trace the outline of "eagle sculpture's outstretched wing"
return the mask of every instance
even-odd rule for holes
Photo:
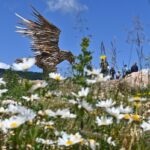
[[[20,25],[22,25],[26,27],[27,28],[20,27],[16,27],[19,29],[16,31],[26,36],[28,36],[31,38],[32,42],[32,49],[35,53],[36,54],[40,54],[45,53],[49,54],[57,52],[59,52],[59,48],[58,45],[60,32],[61,32],[59,28],[58,28],[54,25],[46,20],[34,7],[33,10],[33,14],[36,19],[35,21],[28,20],[24,18],[17,14],[16,14],[21,20]]]
[[[16,27],[19,29],[16,31],[22,34],[31,38],[32,42],[32,49],[35,53],[36,65],[40,68],[42,68],[44,73],[47,74],[49,73],[47,72],[53,72],[57,70],[56,66],[60,63],[65,60],[67,60],[71,63],[74,62],[74,57],[72,53],[70,52],[65,51],[61,51],[58,46],[59,41],[60,29],[56,27],[56,26],[49,22],[34,8],[33,9],[33,14],[35,18],[35,21],[29,20],[26,19],[17,14],[16,14],[21,20],[20,25],[25,26],[25,28],[23,27]]]

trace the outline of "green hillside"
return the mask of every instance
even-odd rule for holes
[[[31,71],[27,72],[17,71],[13,71],[15,73],[19,75],[20,77],[31,80],[41,80],[42,78],[42,73],[34,72],[29,72]],[[11,70],[0,69],[0,77],[1,77],[7,72],[11,71]]]

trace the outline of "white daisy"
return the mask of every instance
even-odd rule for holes
[[[86,83],[90,85],[91,84],[95,84],[96,82],[96,80],[92,79],[88,79],[87,78]]]
[[[22,96],[23,99],[29,102],[30,101],[39,100],[41,98],[37,95],[39,94],[33,94],[29,97],[25,96]]]
[[[99,82],[104,81],[104,77],[102,73],[99,73],[101,74],[97,74],[99,75],[95,78],[96,82]]]
[[[93,84],[105,81],[110,80],[111,77],[109,76],[103,77],[103,74],[99,73],[101,74],[99,74],[93,79],[88,79],[86,80],[87,84]]]
[[[33,85],[32,86],[29,91],[29,92],[33,93],[32,92],[40,88],[44,88],[49,84],[45,81],[39,81],[37,82]]]
[[[62,146],[60,145],[68,146],[73,145],[79,143],[83,141],[83,139],[79,133],[73,134],[75,135],[71,134],[70,135],[64,132],[62,132],[62,137],[59,137],[58,141],[58,145]]]
[[[68,101],[69,103],[74,104],[78,104],[78,101],[72,99]]]
[[[64,80],[66,78],[62,77],[59,73],[51,73],[50,72],[49,77],[58,81]]]
[[[92,150],[96,150],[96,141],[92,139],[90,139],[89,142],[90,147]]]
[[[144,122],[141,124],[141,128],[142,127],[144,131],[149,131],[150,129],[150,121],[148,122]]]
[[[14,114],[16,115],[9,118],[10,119],[1,120],[1,130],[2,128],[3,132],[7,132],[8,129],[11,129],[19,127],[21,125],[27,121],[30,121],[34,119],[36,115],[31,109],[26,109],[28,108],[15,104],[16,105],[10,104],[9,103],[8,108],[5,109],[5,112],[10,114]]]
[[[101,70],[99,69],[97,69],[93,68],[92,70],[84,69],[88,76],[89,75],[99,75]]]
[[[117,103],[115,102],[113,102],[112,99],[109,99],[105,101],[100,101],[95,105],[98,107],[102,107],[107,108],[111,107]]]
[[[51,110],[45,110],[45,114],[51,117],[55,117],[60,116],[62,118],[76,118],[76,115],[69,112],[71,111],[68,109],[63,109],[61,110],[59,109],[55,112]]]
[[[130,107],[129,106],[125,107],[121,104],[119,107],[116,108],[119,109],[121,113],[125,113],[126,114],[134,112],[132,111],[134,110]]]
[[[107,142],[109,144],[113,146],[116,146],[115,141],[112,141],[112,137],[108,137]]]
[[[100,117],[96,117],[96,123],[99,125],[97,126],[109,125],[113,123],[113,118],[109,117],[105,117],[104,116]]]
[[[76,104],[77,104],[79,109],[83,107],[85,109],[90,112],[91,111],[93,111],[93,108],[91,104],[89,104],[86,100],[82,100],[76,99],[78,100],[69,100],[69,103],[71,103],[75,105]]]
[[[49,110],[45,110],[44,113],[49,116],[52,117],[53,117],[57,116],[56,112],[53,111],[48,109]]]
[[[74,96],[79,97],[87,97],[87,96],[89,92],[89,88],[81,88],[81,90],[77,92],[79,93],[77,94],[73,92],[72,93]]]
[[[23,106],[10,104],[9,106],[8,104],[8,108],[6,110],[8,113],[17,114],[20,116],[21,116],[27,121],[34,119],[34,118],[36,115],[32,110],[27,108]]]
[[[2,129],[11,129],[16,128],[23,124],[25,121],[25,119],[24,118],[19,116],[17,117],[18,116],[14,116],[8,119],[3,120],[2,123],[3,124]]]
[[[0,85],[6,85],[6,83],[3,78],[0,78]]]
[[[50,140],[46,139],[46,140],[42,138],[36,138],[36,142],[39,143],[47,145],[51,145],[57,142]]]
[[[118,120],[123,118],[125,116],[122,114],[120,114],[120,109],[113,107],[111,108],[106,108],[106,112],[107,112],[111,115],[117,118]]]
[[[85,109],[90,112],[94,110],[93,109],[92,105],[87,102],[88,101],[83,100],[78,104]]]
[[[56,116],[61,116],[61,118],[76,118],[76,115],[69,112],[71,111],[68,109],[64,109],[62,110],[58,109],[56,113],[58,115]]]

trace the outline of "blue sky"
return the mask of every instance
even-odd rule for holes
[[[19,14],[28,19],[34,19],[31,15],[31,9],[30,5],[32,5],[42,13],[48,20],[52,22],[62,30],[60,37],[60,48],[66,50],[72,51],[75,55],[79,54],[80,50],[80,43],[82,37],[88,35],[92,35],[90,48],[93,52],[93,65],[98,68],[99,66],[100,44],[102,40],[105,45],[107,55],[109,61],[111,48],[110,44],[111,40],[116,38],[117,56],[120,68],[123,62],[129,64],[130,45],[126,44],[127,33],[127,29],[132,29],[132,21],[135,16],[139,16],[144,27],[146,34],[147,38],[150,39],[150,4],[149,0],[37,0],[20,0],[22,1],[14,0],[0,0],[0,19],[1,17],[0,26],[0,31],[1,35],[0,38],[1,44],[0,51],[1,53],[0,58],[0,62],[4,62],[8,64],[12,64],[15,59],[23,57],[33,56],[30,46],[29,39],[22,36],[15,32],[15,27],[19,19],[15,15],[15,11]],[[144,53],[149,56],[150,53],[150,45],[145,43],[144,48]],[[132,61],[130,62],[130,66],[134,61],[137,61],[136,53],[137,52],[133,51],[132,56]],[[68,64],[66,62],[59,66],[65,68]],[[39,71],[41,70],[35,67],[31,70],[35,71]]]

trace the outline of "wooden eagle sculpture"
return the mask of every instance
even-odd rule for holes
[[[32,44],[31,48],[32,50],[35,54],[36,63],[35,63],[38,67],[43,69],[43,73],[47,74],[47,73],[51,72],[55,72],[57,70],[56,66],[63,61],[66,60],[73,64],[74,60],[74,57],[72,53],[68,51],[66,51],[60,50],[59,46],[58,45],[59,41],[59,37],[61,30],[57,27],[51,23],[46,20],[34,7],[32,12],[34,17],[35,17],[35,21],[29,20],[28,20],[17,14],[16,14],[21,20],[21,22],[19,23],[21,26],[25,26],[25,28],[17,26],[17,32],[18,32],[28,37],[32,40],[31,44]]]

